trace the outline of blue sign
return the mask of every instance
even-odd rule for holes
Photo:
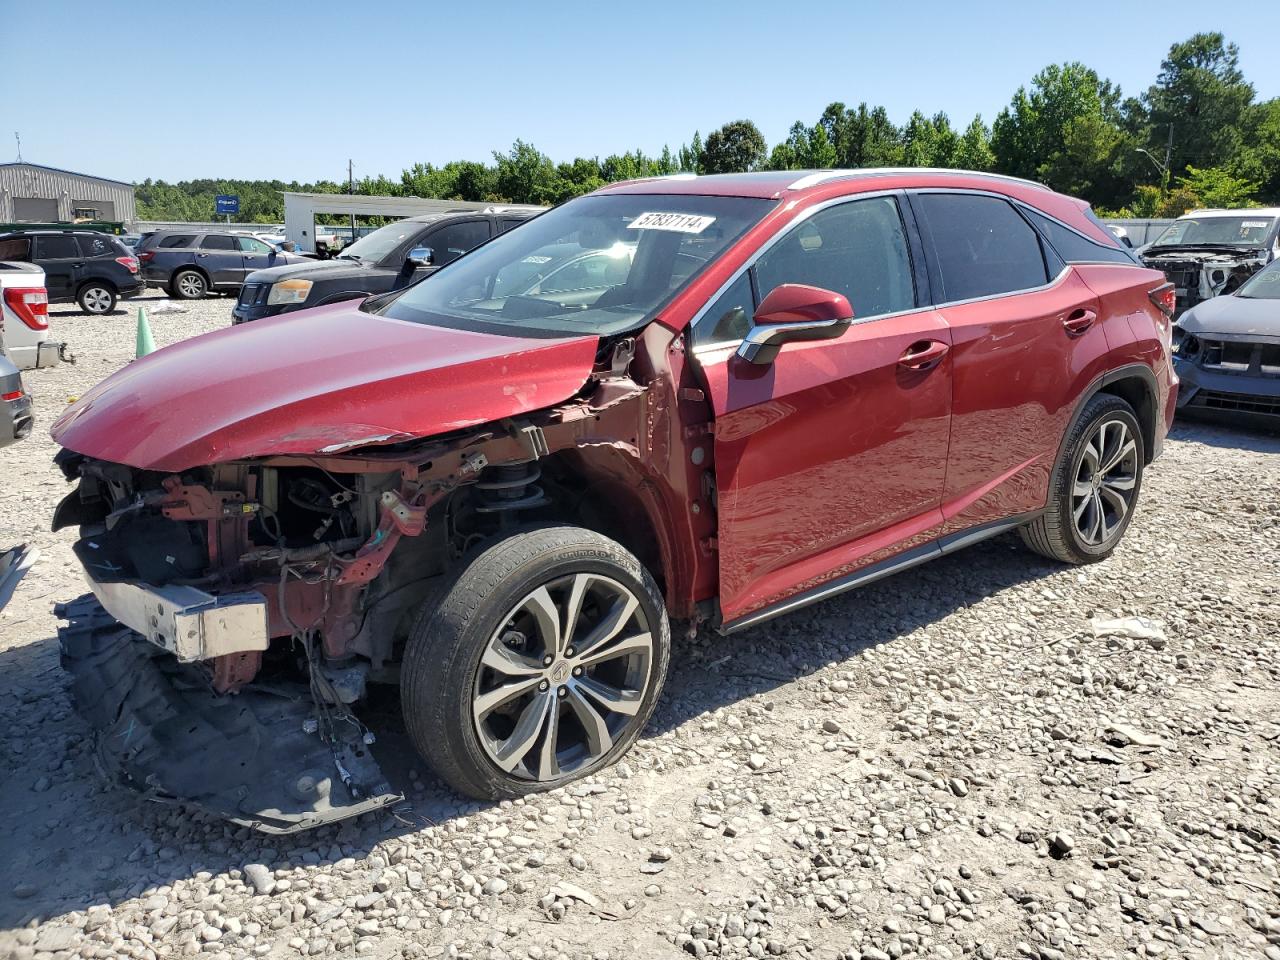
[[[218,215],[239,213],[239,197],[236,195],[217,195],[215,199],[216,207],[216,212]]]

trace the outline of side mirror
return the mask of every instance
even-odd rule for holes
[[[433,264],[434,260],[434,254],[432,248],[423,246],[412,248],[407,257],[407,262],[415,268],[429,266]]]
[[[835,339],[843,335],[853,321],[853,310],[846,297],[833,291],[802,284],[783,284],[776,287],[766,296],[754,315],[752,327],[740,345],[737,354],[744,361],[761,365],[772,364],[782,344],[789,342]]]

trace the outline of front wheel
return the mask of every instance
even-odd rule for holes
[[[629,551],[597,533],[572,526],[550,526],[525,530],[483,548],[434,592],[412,630],[405,652],[401,685],[405,724],[418,751],[445,781],[461,793],[480,799],[512,798],[562,785],[610,765],[630,748],[652,714],[664,680],[670,655],[670,629],[663,601],[654,580]]]
[[[1145,454],[1143,437],[1133,409],[1126,401],[1114,395],[1099,394],[1090,399],[1071,431],[1051,478],[1050,497],[1046,512],[1020,530],[1024,543],[1037,553],[1066,563],[1083,564],[1105,559],[1115,550],[1131,520],[1141,487]]]

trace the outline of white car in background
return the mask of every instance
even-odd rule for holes
[[[49,340],[48,303],[44,270],[35,264],[18,262],[0,262],[0,321],[3,327],[3,353],[18,369],[32,369],[52,366],[64,360],[70,360],[65,344]]]

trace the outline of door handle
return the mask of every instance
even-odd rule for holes
[[[1063,326],[1069,336],[1076,337],[1083,335],[1097,320],[1097,315],[1095,311],[1088,309],[1076,309],[1063,322]]]
[[[205,253],[198,253],[196,258],[205,258],[209,256],[209,254]]]
[[[914,371],[923,371],[931,369],[938,364],[949,349],[949,345],[940,341],[930,340],[922,340],[911,345],[898,360],[899,366]]]

